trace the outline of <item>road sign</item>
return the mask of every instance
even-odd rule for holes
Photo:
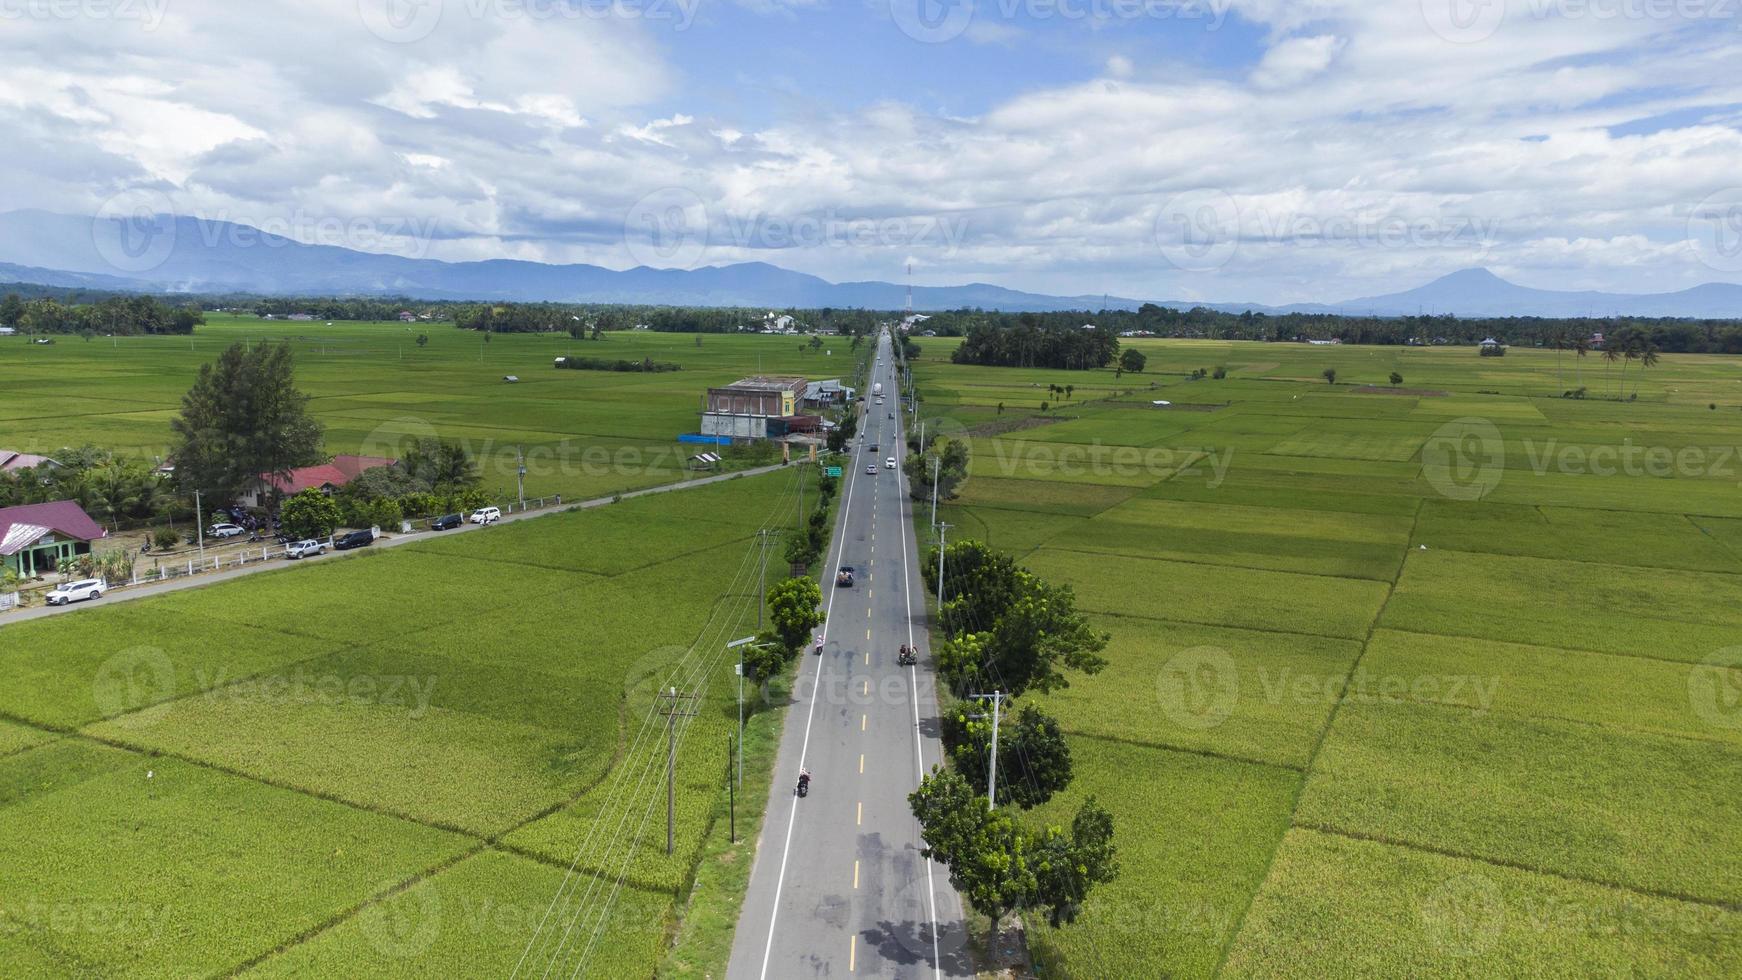
[[[826,467],[825,473],[827,477],[840,478],[843,474],[843,468],[838,466]]]

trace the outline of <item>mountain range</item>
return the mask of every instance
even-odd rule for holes
[[[717,306],[902,309],[906,302],[906,286],[882,281],[834,282],[760,262],[682,269],[634,268],[620,271],[589,264],[549,264],[517,260],[455,262],[381,254],[328,245],[305,244],[244,225],[182,216],[161,218],[148,224],[153,234],[141,236],[116,220],[21,209],[0,214],[0,282],[152,293],[238,293],[315,296],[396,296],[432,300],[542,301]],[[1522,286],[1480,268],[1460,270],[1409,290],[1336,302],[1286,305],[1131,298],[1094,295],[1058,296],[1027,292],[986,283],[912,287],[915,310],[973,307],[1011,311],[1133,309],[1145,302],[1184,309],[1200,305],[1227,312],[1318,313],[1389,316],[1427,314],[1560,317],[1624,315],[1742,319],[1742,285],[1714,282],[1675,292],[1646,294],[1548,290]]]

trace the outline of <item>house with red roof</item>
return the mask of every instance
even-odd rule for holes
[[[0,565],[26,576],[50,574],[55,571],[60,560],[90,553],[92,543],[108,536],[108,532],[86,514],[77,502],[70,500],[0,508]]]
[[[398,460],[380,457],[342,454],[334,457],[330,463],[294,469],[287,474],[263,474],[243,493],[242,502],[247,507],[258,507],[273,496],[288,497],[307,489],[317,489],[329,495],[346,485],[367,469],[395,464]]]
[[[59,463],[49,457],[4,449],[0,449],[0,472],[12,472],[44,466],[50,466],[59,467]]]

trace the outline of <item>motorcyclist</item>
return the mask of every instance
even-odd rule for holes
[[[811,775],[808,770],[801,767],[800,773],[798,779],[798,790],[801,795],[805,795],[808,791],[808,786],[811,779]]]
[[[819,633],[815,638],[815,652],[818,656],[822,653],[824,644],[824,637]]]

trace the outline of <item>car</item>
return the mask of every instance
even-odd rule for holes
[[[324,542],[317,539],[304,539],[287,544],[285,554],[288,559],[298,559],[312,555],[319,555],[324,553],[326,546]]]
[[[502,516],[500,508],[492,506],[476,509],[467,519],[472,523],[482,525],[492,524],[500,521]]]
[[[852,587],[854,584],[854,576],[852,566],[842,566],[837,575],[836,583],[837,587]]]
[[[886,469],[897,469],[897,461],[895,457],[891,456],[885,459],[884,464]]]
[[[869,451],[874,454],[878,452],[880,447],[878,443],[872,443],[869,447]]]
[[[335,538],[334,550],[349,550],[370,545],[374,539],[373,531],[368,530],[357,530]]]
[[[75,601],[99,598],[108,587],[106,581],[99,579],[86,579],[62,583],[45,595],[45,601],[50,605],[62,605]]]
[[[242,535],[248,532],[242,527],[232,523],[217,523],[207,528],[207,535],[221,539]]]
[[[866,474],[875,475],[878,471],[877,466],[873,463],[866,466]]]
[[[430,523],[431,529],[438,531],[456,528],[465,523],[464,517],[458,513],[452,513],[433,519]]]

